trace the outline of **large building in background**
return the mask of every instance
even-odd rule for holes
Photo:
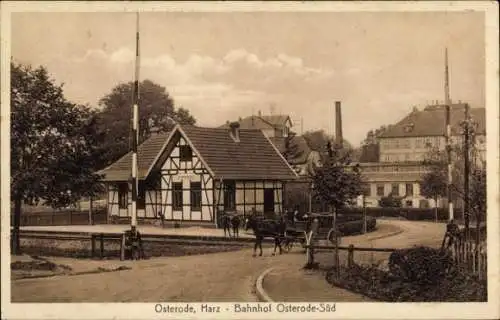
[[[377,206],[380,199],[390,195],[400,198],[404,207],[427,207],[436,205],[432,200],[426,199],[420,193],[419,182],[427,170],[422,164],[432,149],[445,151],[445,105],[430,105],[421,110],[415,108],[404,118],[396,124],[389,126],[387,130],[378,137],[378,162],[360,164],[364,177],[367,182],[365,200],[366,206]],[[477,124],[475,145],[477,151],[473,158],[479,166],[486,160],[486,151],[485,108],[470,108],[470,115],[473,121]],[[451,105],[450,120],[451,124],[452,144],[459,144],[463,142],[462,130],[460,124],[465,118],[465,104],[460,103]],[[438,200],[438,206],[444,205],[447,201]],[[359,198],[358,205],[362,205],[362,197]]]

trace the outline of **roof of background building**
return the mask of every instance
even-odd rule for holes
[[[253,116],[246,117],[237,121],[240,125],[240,129],[265,129],[270,127],[279,128],[285,126],[286,122],[291,121],[288,115],[263,115],[259,116],[255,115],[251,115]],[[230,123],[225,123],[227,124],[222,125],[221,128],[228,128]]]
[[[249,130],[241,129],[239,134],[240,142],[234,142],[227,129],[215,128],[205,128],[193,126],[178,126],[176,130],[183,131],[213,173],[215,179],[256,180],[282,180],[293,179],[297,177],[292,169],[282,157],[277,149],[260,130]],[[162,134],[151,137],[138,147],[138,179],[145,179],[149,169],[154,163],[167,141],[168,135]],[[127,181],[130,175],[131,155],[130,152],[116,162],[99,173],[105,174],[105,181]]]
[[[379,138],[411,137],[442,136],[445,134],[445,105],[427,106],[424,110],[414,110],[403,119],[394,125],[390,126],[385,132],[381,134]],[[458,135],[460,132],[460,123],[464,118],[465,104],[453,104],[450,109],[450,122],[452,129],[452,135]],[[478,133],[485,134],[485,123],[486,121],[485,108],[470,108],[470,115],[478,124]]]

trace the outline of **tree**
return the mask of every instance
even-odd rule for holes
[[[288,161],[301,157],[304,153],[305,150],[301,146],[297,140],[297,134],[294,132],[288,132],[290,133],[286,136],[284,141],[285,147],[283,154],[283,157]]]
[[[432,166],[428,172],[423,176],[421,181],[419,182],[421,195],[422,195],[428,199],[433,199],[435,203],[435,216],[437,220],[437,213],[438,209],[437,202],[440,197],[446,197],[447,193],[447,185],[446,181],[447,179],[447,175],[442,166]]]
[[[100,154],[100,134],[96,134],[97,128],[96,112],[91,111],[88,107],[74,104],[66,100],[61,86],[55,84],[44,67],[34,68],[11,62],[11,196],[14,203],[14,226],[12,242],[12,249],[14,254],[20,253],[19,231],[22,203],[37,205],[40,201],[55,208],[62,207],[73,204],[83,196],[94,196],[101,191],[99,182],[100,178],[95,172],[96,160]]]
[[[102,131],[106,133],[106,139],[104,143],[107,148],[107,153],[103,155],[101,166],[102,168],[114,162],[120,157],[128,151],[130,133],[132,97],[133,89],[133,82],[118,84],[111,92],[102,98],[99,103],[102,108],[100,115],[100,127]],[[150,137],[153,131],[161,133],[170,131],[176,123],[193,125],[197,122],[187,109],[181,108],[175,109],[173,100],[165,88],[149,80],[145,80],[139,84],[139,144]]]
[[[328,157],[327,151],[325,147],[329,142],[335,138],[326,134],[324,130],[317,130],[315,131],[308,131],[303,134],[303,136],[306,141],[311,149],[317,151],[321,154],[322,158]],[[348,150],[350,154],[352,160],[354,156],[354,149],[351,143],[344,139],[343,142],[343,149]]]
[[[337,210],[348,204],[352,204],[355,199],[363,193],[363,183],[360,170],[358,166],[352,166],[352,162],[350,157],[350,153],[340,148],[331,148],[328,143],[329,156],[323,161],[323,165],[316,170],[316,173],[313,177],[313,181],[315,197]]]
[[[466,227],[468,230],[469,218],[468,214],[472,213],[477,222],[483,220],[482,218],[486,211],[486,170],[485,172],[486,164],[478,158],[479,151],[476,145],[476,131],[474,123],[470,121],[463,121],[459,124],[462,130],[462,135],[454,138],[451,145],[452,165],[452,177],[451,192],[452,200],[469,200],[471,211],[464,215]],[[429,146],[429,151],[423,163],[430,171],[423,177],[435,184],[441,184],[445,191],[440,191],[439,197],[443,197],[447,196],[447,155],[445,151],[434,146]],[[471,174],[469,180],[469,195],[467,196],[464,186],[465,184],[465,150],[469,151],[469,165]],[[465,141],[469,142],[468,146],[465,145]],[[468,139],[464,136],[468,134]],[[430,176],[435,176],[432,180]],[[465,129],[467,125],[468,130]]]

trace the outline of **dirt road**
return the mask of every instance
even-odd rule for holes
[[[245,249],[240,251],[214,254],[145,260],[136,262],[132,270],[104,273],[73,276],[60,276],[49,278],[13,280],[11,294],[13,302],[146,302],[169,301],[175,302],[192,301],[205,302],[256,301],[252,291],[254,282],[260,273],[271,266],[283,269],[290,268],[295,271],[304,265],[305,258],[300,249],[280,256],[271,256],[271,249],[266,249],[263,257],[252,258],[252,250]],[[432,223],[397,221],[380,221],[380,226],[389,225],[404,229],[402,233],[386,238],[368,240],[377,236],[377,232],[343,239],[343,244],[350,244],[379,247],[406,247],[419,244],[435,245],[441,242],[445,225]],[[331,259],[331,253],[325,253],[318,257],[320,262]]]

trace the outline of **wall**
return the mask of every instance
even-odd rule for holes
[[[160,209],[167,220],[184,220],[207,221],[214,221],[213,198],[213,182],[212,178],[198,156],[193,152],[192,161],[180,161],[180,146],[188,143],[181,137],[162,167],[161,188],[161,204]],[[190,184],[193,182],[200,182],[202,187],[201,198],[201,210],[197,211],[191,210],[191,202]],[[172,206],[173,200],[172,188],[174,183],[178,183],[182,183],[183,191],[183,203],[182,210],[173,210]]]
[[[411,137],[389,138],[380,138],[380,162],[393,162],[416,161],[422,161],[428,155],[430,148],[437,148],[442,151],[445,150],[445,137],[441,136],[434,136],[430,137]],[[486,140],[484,135],[478,135],[476,138],[476,146],[478,150],[478,159],[485,159],[486,146],[485,141]],[[462,144],[462,136],[453,136],[451,140],[451,144]]]
[[[236,211],[242,214],[250,214],[254,208],[258,212],[264,212],[264,189],[267,188],[274,189],[274,212],[278,213],[282,213],[283,195],[283,184],[279,181],[235,181],[236,191],[236,195],[235,199],[236,205]],[[223,211],[224,199],[224,191],[220,192],[220,182],[216,180],[215,185],[214,193],[215,205],[219,204],[219,208]]]

